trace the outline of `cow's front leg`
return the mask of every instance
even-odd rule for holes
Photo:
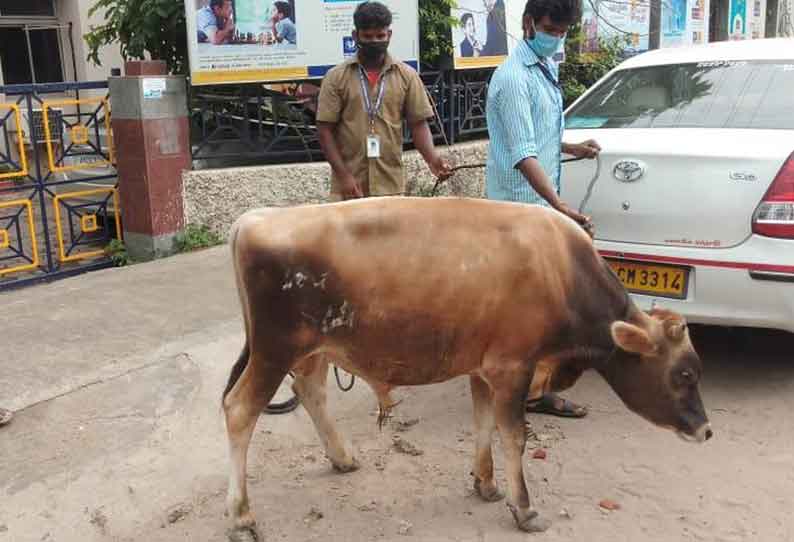
[[[526,432],[524,420],[524,408],[532,371],[527,367],[527,363],[519,361],[513,362],[504,360],[490,371],[487,377],[493,391],[493,400],[495,417],[505,455],[505,469],[509,490],[508,506],[521,530],[529,532],[543,532],[551,525],[548,521],[540,519],[537,512],[532,510],[523,472],[523,455],[526,443]]]
[[[504,495],[499,489],[494,479],[492,449],[493,434],[496,427],[493,409],[491,388],[487,382],[477,375],[471,375],[470,381],[473,405],[476,444],[474,468],[472,473],[475,479],[474,484],[475,490],[482,499],[488,502],[493,502],[503,499]]]

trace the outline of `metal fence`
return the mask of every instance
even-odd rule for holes
[[[280,90],[260,84],[225,86],[191,87],[190,98],[191,146],[194,169],[217,167],[324,160],[318,141],[315,119],[319,81],[306,81],[279,86]],[[485,137],[487,133],[485,118],[485,104],[488,83],[493,69],[460,71],[422,71],[421,76],[429,93],[436,105],[440,119],[431,122],[431,129],[438,143],[444,141],[443,134],[450,143]],[[411,148],[410,132],[405,129],[405,147]]]
[[[57,277],[61,277],[111,265],[106,249],[112,239],[120,239],[121,233],[115,164],[106,81],[81,83],[65,83],[0,86],[0,290]]]

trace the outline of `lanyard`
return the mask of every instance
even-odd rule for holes
[[[549,69],[541,59],[537,64],[537,65],[542,72],[546,79],[550,82],[560,91],[562,90],[559,81],[554,78]]]
[[[373,104],[370,97],[368,85],[368,79],[363,67],[359,66],[359,74],[362,96],[365,110],[369,118],[371,132],[374,133],[375,120],[383,102],[385,91],[385,81],[388,73],[382,74],[379,79],[376,102]]]

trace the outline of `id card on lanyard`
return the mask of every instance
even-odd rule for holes
[[[379,158],[381,153],[380,142],[380,138],[375,132],[375,120],[382,106],[385,93],[385,81],[388,74],[384,73],[379,78],[376,101],[373,104],[369,92],[368,79],[364,70],[359,64],[359,75],[361,86],[361,90],[364,107],[368,117],[369,123],[369,130],[366,141],[366,155],[369,159]]]

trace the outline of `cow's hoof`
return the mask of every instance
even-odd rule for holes
[[[478,495],[486,502],[496,502],[504,499],[505,495],[492,480],[490,483],[485,483],[478,479],[475,479],[474,488]]]
[[[238,526],[227,531],[227,535],[229,542],[258,542],[263,539],[259,535],[255,525],[249,526]]]
[[[536,518],[527,519],[522,522],[518,523],[518,528],[522,531],[532,533],[539,533],[544,532],[551,527],[551,522],[546,519],[538,517],[534,517]]]
[[[361,466],[359,462],[354,458],[350,463],[346,464],[338,464],[332,462],[333,468],[336,472],[343,474],[350,473],[359,470],[360,466]]]
[[[508,505],[518,527],[522,531],[532,533],[537,533],[544,532],[549,529],[551,525],[550,521],[539,517],[538,512],[533,510],[521,511],[517,510],[515,507]]]

